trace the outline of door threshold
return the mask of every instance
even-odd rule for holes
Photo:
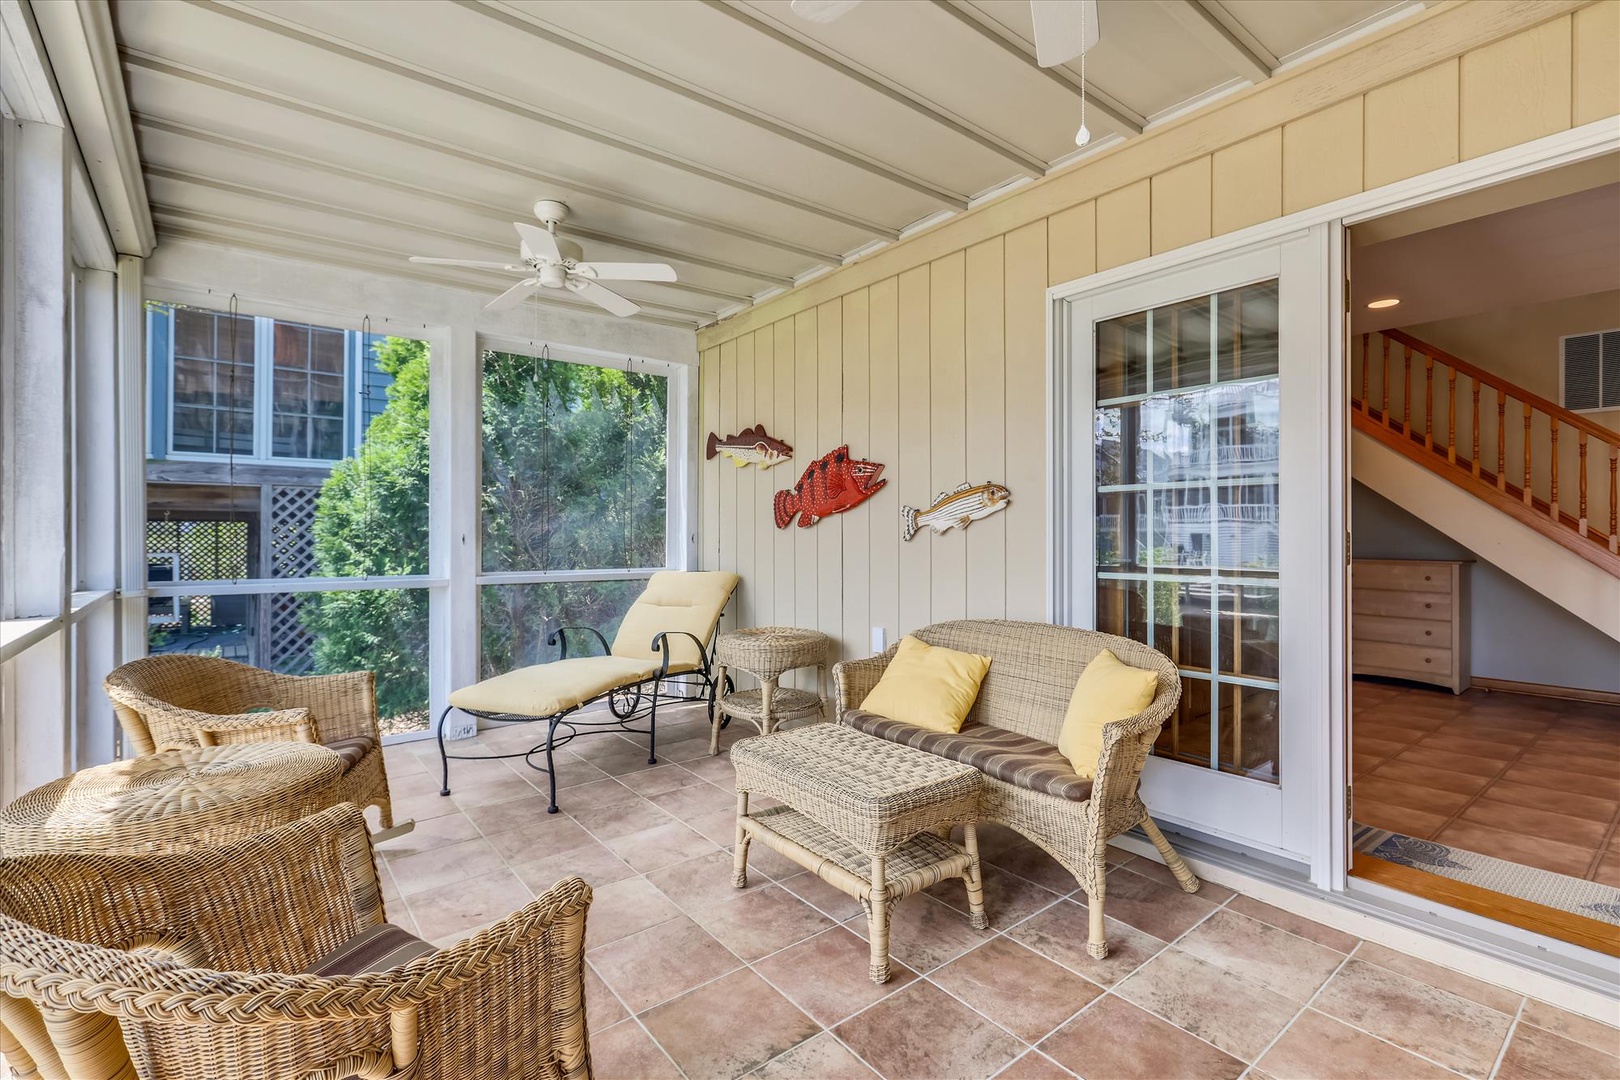
[[[1359,853],[1349,873],[1353,878],[1376,883],[1399,891],[1610,956],[1620,957],[1620,927],[1463,882]]]

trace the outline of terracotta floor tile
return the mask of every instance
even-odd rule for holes
[[[1505,742],[1480,735],[1469,736],[1447,733],[1442,729],[1427,734],[1420,743],[1421,748],[1455,753],[1504,762],[1515,757],[1522,751],[1520,745]]]
[[[631,1015],[588,963],[584,971],[584,983],[588,1024],[592,1030],[608,1028]]]
[[[538,819],[522,827],[486,835],[486,839],[508,860],[529,860],[541,858],[582,847],[595,842],[591,834],[565,814],[549,815],[542,813]]]
[[[569,815],[603,842],[669,823],[674,819],[648,801],[635,796],[633,802],[591,809],[569,809]]]
[[[1446,725],[1431,734],[1437,736],[1454,737],[1477,740],[1487,740],[1506,747],[1521,747],[1533,743],[1543,732],[1540,726],[1525,726],[1503,722],[1493,717],[1472,714]]]
[[[740,967],[740,960],[688,917],[680,916],[590,950],[587,958],[604,981],[632,1011],[638,1013]]]
[[[1356,960],[1373,964],[1468,999],[1510,1016],[1516,1013],[1523,998],[1519,993],[1369,941],[1364,943],[1355,955]]]
[[[411,832],[376,845],[375,851],[388,860],[420,853],[478,837],[479,830],[465,813],[460,812],[419,821]]]
[[[1282,929],[1340,953],[1348,954],[1358,944],[1359,939],[1353,935],[1264,903],[1247,896],[1239,895],[1226,906],[1228,911],[1238,913]]]
[[[996,1080],[1072,1080],[1074,1075],[1050,1058],[1036,1050],[1030,1050],[997,1075]]]
[[[1595,851],[1543,838],[1507,832],[1464,820],[1458,820],[1447,826],[1435,839],[1465,850],[1576,877],[1583,877]]]
[[[1397,758],[1381,765],[1371,776],[1426,787],[1472,795],[1484,789],[1491,781],[1491,777],[1457,773],[1448,769],[1427,767],[1404,762]]]
[[[1569,791],[1522,784],[1506,779],[1499,779],[1491,784],[1485,793],[1485,797],[1493,801],[1581,818],[1606,824],[1614,820],[1620,812],[1620,801],[1600,798]]]
[[[1559,791],[1567,791],[1613,801],[1620,801],[1620,779],[1567,772],[1556,767],[1546,768],[1521,762],[1512,765],[1501,779],[1507,781]]]
[[[831,1026],[912,982],[917,975],[900,963],[891,961],[891,981],[885,984],[874,984],[869,977],[869,949],[866,942],[843,927],[836,927],[755,963],[755,969],[796,1004],[824,1025]]]
[[[1587,1080],[1620,1076],[1620,1058],[1592,1047],[1529,1024],[1519,1024],[1496,1072],[1497,1080],[1546,1080],[1550,1078],[1565,1078]]]
[[[429,795],[397,796],[392,797],[392,806],[396,822],[414,819],[418,822],[461,812],[461,808],[452,798],[438,796],[436,789],[434,793]]]
[[[1612,780],[1620,779],[1620,765],[1605,758],[1583,753],[1567,753],[1541,749],[1542,741],[1538,740],[1519,758],[1519,763],[1530,767],[1559,770]]]
[[[1030,1044],[1040,1040],[1103,992],[1103,988],[1077,975],[1004,936],[997,937],[932,973],[931,980]]]
[[[1521,1024],[1527,1023],[1609,1054],[1620,1055],[1620,1029],[1536,1000],[1532,999],[1526,1002],[1521,1017]]]
[[[733,1077],[747,1073],[819,1034],[822,1028],[749,969],[741,969],[652,1009],[641,1017],[644,1025],[688,1077]]]
[[[985,853],[981,842],[981,861],[1032,882],[1058,895],[1066,895],[1078,888],[1078,883],[1072,874],[1047,853],[1028,841],[1021,844],[1005,846],[993,855]]]
[[[604,840],[606,846],[638,872],[646,873],[714,851],[716,846],[710,840],[679,822],[671,821],[666,824]]]
[[[1355,785],[1356,800],[1370,799],[1380,804],[1414,810],[1426,814],[1448,817],[1462,809],[1471,796],[1466,794],[1392,780],[1373,775],[1362,779]]]
[[[523,798],[473,807],[466,812],[468,817],[485,836],[530,826],[550,820],[555,821],[560,815],[548,815],[547,808],[549,801],[546,796],[532,792]]]
[[[1404,751],[1394,760],[1400,763],[1445,770],[1454,773],[1492,778],[1502,771],[1505,761],[1427,748],[1421,743]]]
[[[730,852],[711,850],[697,858],[667,866],[646,874],[647,879],[684,910],[690,913],[734,900],[748,890],[756,890],[769,883],[769,879],[761,876],[752,879],[744,891],[733,886],[733,861]]]
[[[1422,839],[1432,839],[1446,823],[1447,817],[1383,803],[1373,799],[1362,797],[1358,789],[1356,794],[1354,813],[1356,822]]]
[[[1173,940],[1215,909],[1216,905],[1198,895],[1185,893],[1177,887],[1167,886],[1136,873],[1128,866],[1111,871],[1106,881],[1105,912],[1108,916],[1133,926],[1164,941]]]
[[[727,755],[719,756],[702,758],[680,763],[682,767],[692,772],[729,793],[735,793],[735,770]]]
[[[917,981],[835,1028],[833,1032],[887,1080],[935,1080],[942,1077],[989,1077],[1026,1051],[1026,1045],[932,984]]]
[[[681,915],[680,909],[644,878],[633,877],[598,888],[593,886],[594,898],[587,920],[587,947],[593,947],[614,941]]]
[[[1344,959],[1344,954],[1265,923],[1226,909],[1216,912],[1176,942],[1176,948],[1219,967],[1271,991],[1301,1007],[1332,974]]]
[[[408,896],[500,870],[507,864],[488,841],[479,836],[423,852],[389,859],[389,868],[402,896]]]
[[[405,901],[422,937],[436,940],[491,923],[517,910],[532,899],[531,891],[509,870],[504,867],[494,872],[408,896]]]
[[[1277,1080],[1450,1080],[1455,1074],[1404,1050],[1308,1008],[1257,1064]]]
[[[616,779],[607,778],[575,786],[569,790],[565,808],[569,814],[576,817],[588,812],[608,807],[629,805],[638,803],[642,797],[638,793]],[[647,770],[654,773],[658,770]]]
[[[1148,857],[1139,857],[1130,864],[1129,869],[1131,873],[1143,876],[1178,891],[1184,891],[1172,872],[1165,865]],[[1201,880],[1199,889],[1194,895],[1211,903],[1219,905],[1228,901],[1237,894],[1232,890],[1211,881]]]
[[[616,782],[635,793],[647,797],[704,782],[701,778],[676,764],[669,764],[631,774]]]
[[[839,890],[812,873],[803,872],[777,879],[778,883],[835,921],[842,922],[860,914],[863,910],[860,901]]]
[[[1596,849],[1603,843],[1608,831],[1608,823],[1497,800],[1489,789],[1462,813],[1460,820],[1519,834],[1544,838],[1577,847]]]
[[[736,893],[733,899],[695,912],[692,917],[719,941],[745,960],[752,961],[778,951],[832,927],[834,923],[823,914],[778,885],[768,884],[759,888]]]
[[[680,820],[688,822],[710,814],[724,812],[734,823],[735,819],[735,796],[723,791],[711,784],[700,780],[697,784],[650,795],[650,801],[666,812]]]
[[[1040,1044],[1039,1049],[1067,1069],[1090,1080],[1165,1080],[1169,1078],[1197,1077],[1203,1080],[1235,1080],[1245,1069],[1243,1062],[1117,996],[1109,995],[1098,1000]]]
[[[1393,756],[1410,745],[1413,740],[1388,740],[1370,735],[1363,735],[1358,726],[1355,732],[1355,747],[1357,751],[1385,757]]]
[[[1591,880],[1616,888],[1620,888],[1620,853],[1610,851],[1604,854],[1598,865],[1592,873]]]
[[[718,845],[729,849],[735,841],[735,816],[734,809],[727,809],[706,813],[683,820],[686,824]],[[753,853],[751,845],[751,858]]]
[[[595,1080],[684,1080],[680,1071],[635,1020],[626,1020],[605,1029],[592,1028],[590,1035],[592,1073]]]
[[[1294,1017],[1303,1002],[1288,999],[1255,982],[1171,946],[1115,987],[1113,992],[1246,1062],[1255,1059]]]
[[[1338,972],[1312,1003],[1315,1009],[1367,1031],[1372,1031],[1404,1048],[1474,1077],[1488,1075],[1511,1025],[1511,1017],[1453,993],[1353,958]]]
[[[985,912],[993,929],[1004,929],[1059,900],[1060,895],[1023,878],[1004,872],[993,866],[983,866],[982,871]],[[969,908],[965,882],[959,879],[947,879],[928,889],[926,894],[962,912],[967,912]]]
[[[1111,918],[1104,920],[1110,954],[1103,960],[1092,959],[1086,950],[1089,921],[1087,908],[1072,901],[1064,901],[1007,931],[1008,935],[1045,956],[1103,986],[1112,986],[1166,946],[1162,940]]]
[[[878,1080],[877,1075],[831,1033],[823,1032],[778,1056],[751,1074],[754,1080]]]
[[[973,928],[967,914],[943,903],[924,893],[905,898],[895,908],[891,917],[890,940],[890,956],[921,974],[925,974],[984,943],[993,932]],[[859,915],[843,924],[852,932],[866,940],[868,932],[868,921],[864,915]]]

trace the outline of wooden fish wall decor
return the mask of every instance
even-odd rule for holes
[[[903,539],[910,542],[921,528],[932,527],[938,535],[957,527],[966,528],[973,522],[1005,509],[1010,504],[1010,491],[1004,486],[990,482],[978,485],[965,482],[953,491],[941,492],[932,505],[921,510],[908,506],[902,506]]]
[[[706,449],[706,460],[711,460],[721,454],[731,457],[739,469],[751,463],[764,470],[792,457],[793,449],[790,445],[767,434],[764,425],[760,424],[723,439],[714,432],[709,432]]]
[[[786,529],[797,514],[799,528],[809,527],[824,517],[852,509],[872,496],[888,482],[881,478],[885,465],[851,458],[848,445],[844,445],[812,462],[791,490],[777,491],[774,498],[774,520],[778,529]]]

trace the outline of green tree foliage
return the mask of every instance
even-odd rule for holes
[[[482,551],[485,571],[657,567],[665,562],[665,506],[667,381],[661,377],[490,351],[483,355]],[[393,377],[386,407],[370,426],[358,454],[337,464],[323,487],[315,517],[315,556],[321,576],[424,574],[428,568],[428,359],[426,342],[388,337],[375,348],[378,366]],[[378,673],[379,709],[386,716],[423,709],[427,700],[427,592],[419,588],[315,595],[305,607],[304,622],[317,635],[316,666],[321,673],[370,668]],[[544,641],[557,625],[593,625],[609,635],[643,583],[628,581],[484,587],[481,591],[482,655],[486,675],[555,657]]]

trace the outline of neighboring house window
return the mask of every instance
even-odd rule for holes
[[[1573,335],[1561,338],[1561,404],[1567,409],[1578,412],[1620,409],[1620,329]]]
[[[344,399],[345,335],[342,331],[293,323],[277,322],[274,328],[274,355],[272,457],[334,461],[344,456]]]
[[[182,308],[174,310],[172,446],[176,452],[212,454],[252,454],[254,438],[254,320],[250,317],[237,317],[196,309]]]

